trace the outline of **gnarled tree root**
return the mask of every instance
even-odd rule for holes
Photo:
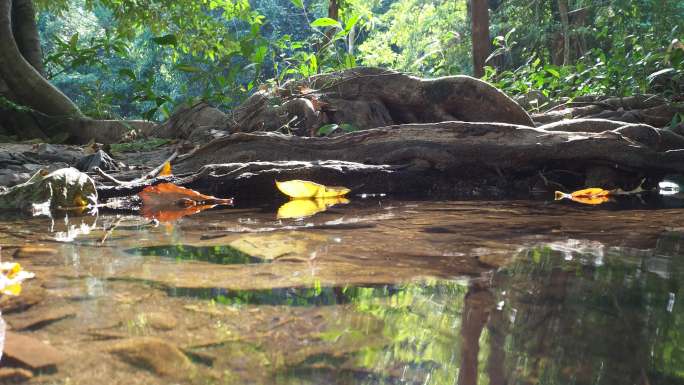
[[[649,126],[624,124],[612,130],[597,132],[561,131],[562,126],[551,126],[552,130],[496,123],[443,122],[431,124],[409,124],[362,131],[331,138],[307,138],[271,133],[239,133],[218,139],[175,162],[174,170],[182,176],[173,181],[215,196],[235,196],[239,199],[261,199],[275,196],[274,179],[310,179],[318,182],[355,188],[357,192],[393,194],[416,197],[458,198],[479,196],[498,197],[519,197],[533,189],[579,188],[589,184],[599,187],[632,190],[647,179],[646,188],[652,186],[666,174],[684,174],[684,149],[679,149],[683,139],[676,134],[664,135],[662,131]],[[99,188],[102,197],[126,195],[145,185],[167,179],[161,178],[136,186]],[[604,123],[589,121],[587,125]]]

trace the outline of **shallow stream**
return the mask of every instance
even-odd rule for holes
[[[58,364],[32,371],[31,384],[463,384],[644,384],[684,384],[684,208],[626,209],[610,206],[588,207],[569,202],[413,202],[360,198],[302,220],[277,219],[273,207],[214,209],[167,223],[157,223],[138,216],[114,214],[57,218],[5,215],[0,218],[1,260],[14,260],[36,275],[17,298],[3,297],[0,306],[9,330],[52,346],[61,356]],[[0,364],[4,368],[24,365],[6,354]]]

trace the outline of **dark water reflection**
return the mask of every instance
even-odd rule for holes
[[[16,255],[25,267],[35,271],[46,296],[20,312],[3,306],[8,325],[19,325],[28,316],[38,317],[57,308],[73,310],[74,315],[26,333],[49,342],[68,357],[52,374],[36,375],[29,383],[89,383],[96,377],[118,384],[181,383],[214,384],[550,384],[684,384],[684,291],[684,231],[680,210],[618,211],[513,202],[481,203],[451,202],[433,203],[381,202],[370,205],[346,207],[302,221],[279,221],[272,212],[219,210],[157,228],[136,217],[101,217],[69,242],[58,242],[45,231],[46,219],[0,221],[0,239],[5,260]],[[148,358],[159,353],[147,346],[137,347],[137,361],[126,360],[111,347],[143,337],[161,338],[191,361],[186,372],[171,376]],[[53,252],[21,251],[28,242]]]

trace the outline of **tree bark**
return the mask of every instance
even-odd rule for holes
[[[13,0],[12,5],[12,26],[14,38],[21,53],[24,58],[43,76],[45,75],[41,48],[37,25],[35,20],[36,14],[33,4],[31,0]]]
[[[334,20],[338,20],[339,16],[339,7],[338,0],[330,0],[329,2],[328,13],[328,17]]]
[[[47,116],[60,117],[80,117],[81,113],[77,106],[66,96],[43,77],[22,54],[13,36],[12,25],[12,12],[13,4],[12,0],[0,0],[0,76],[7,85],[12,94],[16,97],[18,103],[29,107]]]
[[[471,0],[471,20],[472,38],[473,70],[474,76],[478,78],[484,76],[484,68],[487,58],[491,51],[491,44],[489,32],[489,21],[488,4],[487,0]]]
[[[174,163],[176,173],[193,173],[210,164],[231,164],[235,166],[287,160],[309,162],[322,160],[354,162],[369,165],[389,165],[411,176],[401,179],[402,183],[388,183],[381,192],[436,197],[467,197],[476,194],[492,196],[519,196],[533,188],[572,191],[592,184],[609,189],[618,188],[629,191],[639,186],[647,178],[644,188],[655,185],[664,175],[684,172],[684,137],[645,125],[615,124],[613,129],[592,133],[601,122],[583,121],[584,129],[577,129],[574,121],[567,131],[562,124],[536,128],[497,123],[446,122],[429,124],[409,124],[356,132],[332,138],[310,138],[270,133],[238,133],[217,139]],[[225,195],[220,183],[209,183],[204,191],[216,196]],[[339,183],[355,183],[353,179],[335,179]],[[290,174],[295,179],[309,175]],[[272,185],[272,177],[261,188]]]
[[[563,65],[570,65],[570,47],[569,24],[569,9],[567,0],[558,0],[558,8],[561,21],[562,32],[563,40]]]

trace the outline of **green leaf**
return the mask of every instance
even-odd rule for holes
[[[130,69],[126,68],[122,69],[121,68],[118,72],[119,75],[123,77],[128,77],[132,80],[136,80],[136,76],[134,72]]]
[[[291,3],[296,7],[301,9],[305,9],[304,8],[303,0],[291,0]]]
[[[79,34],[78,32],[71,36],[71,37],[69,41],[69,46],[70,50],[75,51],[77,48],[77,46],[79,38]]]
[[[549,66],[544,66],[544,70],[553,76],[557,78],[560,78],[560,72],[557,70]]]
[[[183,72],[193,73],[202,72],[201,68],[195,66],[189,65],[177,65],[175,68]]]
[[[345,25],[345,32],[350,32],[353,27],[357,24],[360,19],[360,14],[356,13],[355,13],[348,19]]]
[[[319,18],[313,21],[311,24],[312,27],[327,27],[332,26],[336,27],[340,29],[343,29],[341,25],[338,21],[331,18],[323,17],[324,18]]]
[[[177,39],[176,35],[172,34],[167,34],[169,35],[165,35],[157,37],[152,38],[152,41],[159,45],[176,45],[177,43]]]
[[[317,134],[319,136],[326,136],[339,127],[337,124],[327,124],[322,126],[318,129]]]

